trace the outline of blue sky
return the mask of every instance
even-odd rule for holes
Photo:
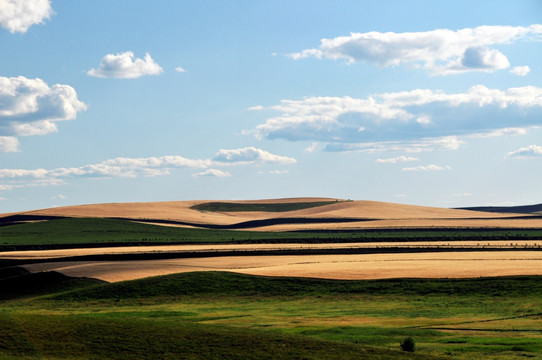
[[[284,1],[0,0],[0,213],[85,203],[212,199],[247,199],[304,196],[322,196],[448,207],[479,205],[506,205],[542,203],[542,67],[541,2],[531,1]]]

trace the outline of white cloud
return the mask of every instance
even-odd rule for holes
[[[434,74],[441,75],[448,75],[473,71],[480,71],[491,72],[504,69],[509,68],[510,64],[506,56],[497,50],[491,50],[486,47],[471,47],[466,49],[461,58],[455,61],[450,61],[447,65],[435,67]]]
[[[509,61],[506,56],[498,50],[488,48],[495,45],[511,44],[519,39],[531,36],[538,37],[542,34],[542,25],[536,24],[527,27],[517,26],[482,26],[457,30],[439,29],[423,32],[409,32],[403,33],[385,32],[352,33],[348,36],[342,36],[330,39],[322,39],[319,47],[305,50],[289,55],[292,59],[299,59],[311,57],[337,60],[342,59],[349,63],[366,62],[382,66],[395,66],[401,64],[412,64],[416,66],[420,66],[436,75],[446,75],[463,72],[474,71],[483,71],[490,72],[510,67]]]
[[[272,174],[287,174],[290,172],[287,170],[273,170],[268,173]]]
[[[175,70],[176,72],[180,72],[182,73],[187,71],[183,68],[181,67],[180,67],[176,67]]]
[[[419,161],[419,159],[415,157],[400,156],[396,157],[383,159],[376,159],[375,162],[380,163],[393,163],[404,162]]]
[[[53,14],[53,11],[51,7],[50,0],[0,0],[0,25],[12,33],[18,32],[25,33],[33,24],[41,24]]]
[[[222,178],[226,177],[230,177],[231,175],[230,173],[226,172],[216,169],[209,169],[202,172],[199,172],[192,175],[194,177],[218,177]]]
[[[511,69],[510,72],[511,73],[518,76],[526,76],[530,71],[530,67],[528,66],[516,66]]]
[[[130,79],[137,78],[148,75],[157,75],[164,71],[151,57],[149,53],[146,53],[144,59],[134,58],[133,52],[129,51],[124,53],[112,54],[108,54],[102,59],[98,68],[89,70],[87,74],[91,76],[103,78],[111,78]]]
[[[388,141],[378,142],[356,143],[331,143],[326,146],[325,150],[331,152],[363,152],[368,153],[391,152],[398,152],[415,153],[448,150],[458,150],[465,142],[454,136],[447,136],[449,137],[430,138],[426,138],[410,141]]]
[[[0,136],[0,152],[17,152],[19,149],[19,142],[17,138],[16,137],[6,136]]]
[[[75,167],[47,169],[42,168],[36,169],[0,169],[0,180],[4,181],[0,185],[0,190],[9,190],[14,188],[35,186],[58,185],[71,178],[110,178],[114,177],[133,178],[142,176],[149,177],[168,175],[173,169],[182,168],[204,169],[192,176],[197,177],[206,176],[225,177],[232,176],[227,172],[209,167],[213,166],[244,165],[267,162],[285,164],[295,163],[295,159],[275,155],[260,149],[252,148],[231,150],[219,150],[216,160],[206,159],[190,159],[177,155],[164,156],[158,157],[132,158],[120,157],[103,161],[98,163]]]
[[[67,198],[66,196],[61,194],[57,194],[57,195],[51,197],[51,200],[66,200]]]
[[[463,93],[447,93],[425,89],[377,94],[365,98],[337,97],[307,97],[300,100],[282,100],[280,104],[263,109],[279,112],[277,116],[268,118],[265,122],[244,133],[254,135],[258,138],[321,142],[329,142],[328,148],[357,147],[355,144],[406,142],[421,143],[429,139],[448,138],[480,134],[488,136],[498,136],[513,132],[520,133],[522,129],[542,124],[542,88],[532,86],[504,89],[491,89],[481,85],[475,85]],[[460,146],[457,138],[454,142],[455,149]]]
[[[142,158],[117,158],[105,161],[102,164],[109,166],[127,168],[153,168],[176,167],[184,167],[205,168],[212,163],[208,160],[195,160],[189,159],[176,155],[171,155],[167,156]]]
[[[542,156],[542,146],[534,145],[529,145],[529,146],[516,150],[507,154],[509,157],[516,158],[521,158],[538,157]]]
[[[146,176],[151,177],[168,174],[172,168],[205,168],[211,164],[211,160],[195,160],[189,159],[179,156],[164,156],[162,157],[136,158],[117,158],[104,161],[100,163],[86,165],[79,167],[47,169],[0,169],[0,179],[64,179],[74,177],[129,177]]]
[[[498,137],[512,135],[512,136],[519,135],[523,135],[527,134],[527,128],[504,128],[481,133],[477,133],[469,135],[469,137],[475,138],[479,138]]]
[[[306,147],[303,151],[305,153],[311,153],[315,151],[316,151],[317,147],[318,147],[318,143],[317,142],[313,142],[310,146]]]
[[[276,155],[254,147],[245,147],[245,148],[226,150],[222,149],[218,151],[213,160],[220,163],[274,163],[289,164],[296,163],[295,159],[283,156]]]
[[[443,167],[436,165],[433,164],[425,166],[409,167],[401,169],[404,171],[434,171],[451,170],[451,167],[449,166]]]
[[[57,84],[50,86],[40,79],[30,79],[21,76],[17,77],[0,77],[0,151],[17,151],[18,143],[16,136],[42,135],[58,131],[56,122],[75,119],[78,113],[87,109],[86,105],[78,99],[76,91],[70,85]]]

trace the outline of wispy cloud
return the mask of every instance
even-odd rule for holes
[[[482,133],[476,133],[468,135],[468,137],[477,138],[497,137],[506,136],[524,135],[527,134],[529,127],[525,128],[505,128],[489,131]],[[535,127],[532,128],[536,128],[536,125]]]
[[[408,167],[404,168],[401,170],[409,172],[414,171],[434,171],[451,170],[451,166],[446,166],[444,167],[432,164],[426,166]]]
[[[364,98],[340,97],[307,97],[300,100],[282,100],[280,104],[263,109],[279,112],[278,116],[268,118],[265,122],[244,133],[254,135],[259,138],[310,141],[329,143],[328,148],[337,152],[339,148],[359,147],[358,144],[377,143],[393,145],[393,142],[423,142],[427,143],[428,139],[453,139],[453,136],[461,136],[490,134],[494,136],[503,135],[512,131],[519,133],[520,129],[542,124],[542,88],[530,86],[502,90],[488,88],[482,85],[475,85],[465,92],[448,94],[443,92],[425,89],[377,94]],[[456,149],[459,141],[454,141]]]
[[[288,55],[294,59],[299,59],[311,57],[337,60],[341,59],[350,64],[358,62],[365,62],[383,66],[395,66],[401,64],[409,64],[422,67],[434,75],[447,75],[475,71],[491,72],[508,68],[510,64],[508,59],[500,50],[489,48],[495,45],[511,44],[519,39],[531,37],[538,38],[542,32],[542,25],[536,24],[527,27],[519,26],[482,26],[457,30],[439,29],[423,32],[413,32],[399,33],[389,32],[383,33],[374,31],[365,33],[352,33],[348,36],[342,36],[329,39],[322,39],[319,47],[308,49]]]
[[[313,142],[310,146],[306,147],[303,151],[305,153],[310,153],[315,152],[318,147],[318,143],[317,142]]]
[[[51,7],[50,0],[0,0],[0,25],[12,33],[18,32],[25,33],[33,24],[40,24],[53,15],[53,11]]]
[[[94,77],[107,78],[132,79],[148,75],[157,75],[163,72],[163,70],[151,57],[147,52],[144,58],[145,59],[135,58],[133,52],[129,51],[124,53],[112,54],[108,54],[102,59],[98,68],[89,70],[87,74]]]
[[[380,163],[393,163],[404,162],[419,161],[419,159],[415,157],[400,156],[396,157],[383,159],[376,159],[375,162]]]
[[[512,152],[509,152],[507,155],[512,158],[524,158],[537,157],[541,157],[542,155],[542,146],[534,145],[529,145],[529,146],[521,148]]]
[[[209,169],[202,172],[199,172],[192,175],[194,177],[220,177],[218,178],[230,177],[231,175],[230,173],[226,172],[216,169]]]
[[[78,99],[76,91],[70,85],[57,84],[50,86],[40,79],[30,79],[21,76],[17,77],[0,77],[0,151],[17,151],[19,143],[16,136],[42,135],[58,131],[56,122],[75,119],[78,113],[87,109],[87,105]]]
[[[153,177],[167,175],[174,169],[186,168],[201,169],[203,171],[193,174],[194,177],[212,176],[217,177],[230,177],[230,173],[211,167],[230,166],[238,166],[268,163],[290,164],[295,163],[295,159],[276,155],[260,149],[250,147],[241,149],[225,150],[220,150],[213,159],[191,159],[176,155],[172,155],[157,157],[135,158],[120,157],[103,161],[103,162],[76,167],[69,167],[49,169],[40,168],[36,169],[0,169],[0,190],[10,190],[14,188],[34,186],[55,185],[61,184],[73,178],[122,178]]]
[[[181,67],[180,67],[176,67],[175,70],[176,72],[180,72],[183,73],[187,71],[183,68]]]
[[[378,142],[356,143],[331,143],[326,146],[325,150],[331,152],[363,152],[367,153],[392,152],[398,152],[415,153],[436,151],[449,150],[458,150],[465,142],[454,136],[446,136],[448,137],[430,138],[424,138],[416,140],[406,141],[388,141]]]
[[[288,157],[276,155],[254,147],[239,148],[241,149],[226,150],[222,149],[218,151],[213,160],[217,162],[226,163],[253,163],[257,162],[264,163],[274,163],[289,164],[296,163],[295,159]]]

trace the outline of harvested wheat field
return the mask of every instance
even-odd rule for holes
[[[325,198],[292,198],[285,199],[246,201],[192,201],[83,205],[33,211],[12,215],[32,221],[56,221],[54,217],[67,217],[112,218],[125,224],[144,223],[195,228],[208,234],[209,229],[217,229],[227,235],[226,241],[206,244],[191,243],[166,245],[152,242],[143,246],[137,240],[129,246],[120,246],[114,243],[107,245],[108,236],[118,230],[112,228],[96,235],[105,242],[93,244],[57,244],[55,248],[33,247],[0,252],[1,261],[16,261],[32,272],[55,270],[69,276],[94,278],[113,282],[174,273],[207,270],[227,271],[257,275],[306,277],[340,279],[423,278],[468,278],[486,276],[525,275],[542,275],[542,239],[536,235],[526,238],[524,233],[542,228],[542,218],[536,214],[486,212],[428,207],[369,201],[355,201]],[[367,230],[400,232],[399,238],[388,240],[337,242],[332,232],[322,241],[316,232],[312,241],[284,242],[278,238],[277,232],[304,230],[360,232]],[[267,231],[273,243],[246,243],[230,240],[228,229]],[[409,229],[430,230],[432,235],[410,241],[402,235]],[[472,236],[486,236],[483,241],[474,237],[455,238],[461,229],[466,232],[475,229],[486,229],[488,235],[478,233]],[[491,236],[502,236],[509,229],[515,229],[515,237],[494,240]],[[448,241],[439,240],[439,229],[446,229]],[[501,234],[493,235],[493,229],[501,229]]]
[[[335,243],[292,243],[270,244],[226,244],[192,245],[165,245],[143,246],[108,247],[42,250],[10,251],[0,252],[0,259],[52,259],[100,255],[168,254],[207,252],[229,252],[234,251],[242,253],[248,253],[256,251],[267,251],[314,250],[327,250],[331,249],[342,250],[399,248],[397,249],[439,248],[452,250],[466,248],[471,249],[475,248],[484,249],[523,249],[528,248],[537,249],[542,246],[542,240],[533,240],[508,242],[498,241],[472,241],[462,241],[446,242],[442,241],[392,242]]]
[[[325,230],[402,227],[507,227],[542,228],[542,218],[523,214],[497,213],[409,205],[372,201],[355,201],[327,198],[290,198],[250,201],[181,201],[138,203],[119,203],[71,206],[23,212],[14,215],[37,216],[121,218],[145,222],[158,221],[161,225],[180,226],[229,226],[250,222],[255,222],[242,227],[246,229],[268,231]],[[306,204],[315,202],[318,206],[292,210],[270,211],[260,210],[251,212],[250,207],[243,211],[199,210],[198,206],[209,204],[266,205]],[[291,224],[291,218],[295,223]]]
[[[542,275],[542,253],[538,251],[505,251],[501,252],[462,252],[398,254],[344,255],[264,256],[213,257],[209,258],[132,261],[91,261],[46,263],[25,265],[26,269],[32,272],[47,271],[57,271],[69,276],[95,278],[111,282],[136,279],[166,274],[197,271],[228,271],[247,274],[273,276],[286,276],[335,279],[359,279],[412,278],[471,278],[489,276],[528,275]]]

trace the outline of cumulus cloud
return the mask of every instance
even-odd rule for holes
[[[78,99],[76,91],[70,85],[57,84],[50,86],[40,79],[30,79],[21,76],[17,77],[0,77],[0,151],[17,151],[18,145],[17,136],[42,135],[57,131],[56,122],[75,119],[78,113],[87,109],[86,105]]]
[[[129,51],[124,53],[112,54],[108,54],[102,59],[98,68],[89,70],[87,74],[94,77],[107,78],[131,79],[149,75],[157,75],[164,71],[151,57],[149,53],[146,53],[144,59],[134,58],[133,52]]]
[[[530,71],[530,67],[528,66],[516,66],[511,69],[510,72],[511,73],[518,76],[526,76]]]
[[[534,145],[529,145],[529,146],[510,152],[507,155],[512,158],[521,158],[538,157],[542,156],[542,146]]]
[[[491,89],[481,85],[476,85],[462,93],[447,93],[425,89],[377,94],[365,98],[339,97],[307,97],[300,100],[283,100],[277,105],[265,108],[279,113],[244,134],[254,134],[257,138],[311,141],[328,143],[327,149],[349,148],[354,144],[380,143],[409,142],[427,144],[429,139],[446,139],[450,146],[459,147],[461,141],[453,137],[489,134],[493,136],[503,135],[511,131],[518,133],[525,130],[517,130],[542,124],[542,88],[532,86],[504,89]]]
[[[222,149],[218,151],[213,160],[222,163],[274,163],[289,164],[296,163],[295,159],[283,156],[276,155],[254,147],[245,147],[245,148],[226,150]]]
[[[376,159],[375,162],[380,163],[393,163],[404,162],[419,161],[419,159],[415,157],[400,156],[396,157],[383,159]]]
[[[18,32],[25,33],[33,24],[41,24],[53,14],[53,11],[51,7],[50,0],[0,0],[0,25],[12,33]]]
[[[526,27],[520,26],[482,26],[457,30],[439,29],[423,32],[411,32],[399,33],[389,32],[383,33],[374,31],[365,33],[352,33],[348,36],[342,36],[330,39],[322,39],[319,47],[308,49],[288,55],[294,59],[299,59],[311,57],[337,60],[341,59],[350,64],[358,62],[365,62],[383,66],[395,66],[401,64],[411,64],[422,67],[435,75],[444,75],[472,71],[484,71],[488,72],[508,68],[510,64],[506,56],[498,50],[489,48],[495,45],[510,44],[522,38],[532,37],[537,38],[542,34],[542,25],[537,24]]]
[[[226,172],[216,169],[209,169],[202,172],[199,172],[192,175],[194,177],[220,177],[218,178],[230,177],[231,175],[230,173]]]
[[[434,171],[451,170],[451,167],[449,166],[444,167],[432,164],[430,165],[424,166],[410,167],[404,168],[401,170],[409,172],[410,171]]]

